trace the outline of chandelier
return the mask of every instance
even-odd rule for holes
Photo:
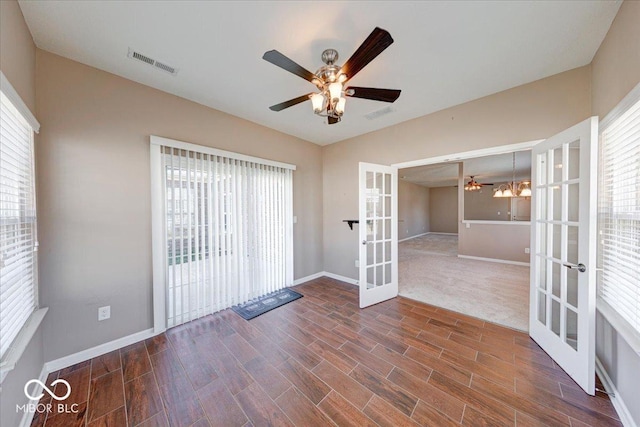
[[[527,180],[517,183],[515,179],[515,151],[512,155],[512,181],[506,184],[501,185],[494,191],[493,198],[498,198],[531,197],[531,190],[530,186],[531,182]]]

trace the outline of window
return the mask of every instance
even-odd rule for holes
[[[2,75],[2,81],[0,121],[0,314],[0,358],[4,359],[13,345],[20,332],[38,305],[37,296],[36,252],[37,247],[33,137],[34,131],[33,118],[25,107]]]
[[[609,306],[631,326],[636,333],[640,333],[640,252],[640,85],[602,122],[600,139],[599,202],[598,226],[599,230],[599,254],[598,294]]]
[[[164,315],[164,327],[172,327],[292,285],[293,279],[293,166],[153,136],[151,140],[152,172],[152,220],[153,228],[154,302],[158,315]]]

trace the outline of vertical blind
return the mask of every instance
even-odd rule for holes
[[[640,333],[640,105],[638,101],[601,131],[600,150],[599,214],[598,223],[600,237],[599,246],[599,262],[601,269],[598,278],[598,294],[636,330]]]
[[[0,359],[10,349],[13,342],[35,308],[37,303],[35,253],[37,247],[36,230],[35,187],[33,141],[33,129],[5,95],[1,92],[0,97],[0,247],[0,322]]]
[[[161,148],[166,220],[166,290],[167,326],[171,327],[252,299],[291,285],[293,280],[292,249],[292,170],[285,168],[165,146]]]

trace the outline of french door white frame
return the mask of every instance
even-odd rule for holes
[[[595,392],[595,363],[596,259],[597,169],[598,117],[592,117],[551,137],[532,149],[532,179],[531,252],[529,334],[584,390],[592,396]],[[579,158],[572,160],[570,151],[578,142]],[[570,338],[569,323],[575,322],[576,338]],[[578,198],[573,215],[569,214],[573,196]],[[570,292],[569,272],[573,274],[573,291]],[[572,195],[570,188],[578,187],[578,193]],[[575,229],[573,237],[567,229]],[[578,246],[570,252],[571,244]],[[555,319],[553,307],[557,307]],[[560,202],[559,210],[555,202]]]
[[[293,170],[297,170],[295,165],[254,157],[162,137],[151,135],[150,140],[151,215],[152,241],[153,303],[154,335],[164,332],[167,328],[166,285],[166,273],[165,266],[167,262],[167,246],[165,229],[166,207],[163,172],[161,167],[161,147],[169,147],[238,160]],[[293,267],[293,223],[287,224],[286,255],[286,262]],[[293,284],[293,274],[292,269],[286,278],[286,283]],[[292,207],[292,199],[287,202]]]
[[[398,293],[398,264],[397,187],[398,172],[396,167],[359,162],[359,238],[361,243],[359,253],[359,307],[364,308],[395,297]]]

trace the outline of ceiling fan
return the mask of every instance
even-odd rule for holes
[[[468,183],[464,185],[464,190],[469,191],[476,191],[480,190],[483,186],[492,186],[495,184],[491,183],[478,183],[474,178],[474,176],[470,176],[470,179]]]
[[[327,118],[329,124],[334,124],[339,122],[343,116],[347,97],[360,98],[393,103],[400,95],[400,90],[350,86],[345,88],[345,84],[389,46],[394,42],[388,31],[376,27],[350,58],[341,66],[337,65],[338,53],[335,49],[327,49],[322,52],[322,61],[326,64],[313,73],[307,70],[276,50],[271,50],[264,53],[263,59],[312,83],[318,88],[319,92],[312,92],[284,102],[268,107],[273,111],[280,111],[311,99],[314,113]]]

